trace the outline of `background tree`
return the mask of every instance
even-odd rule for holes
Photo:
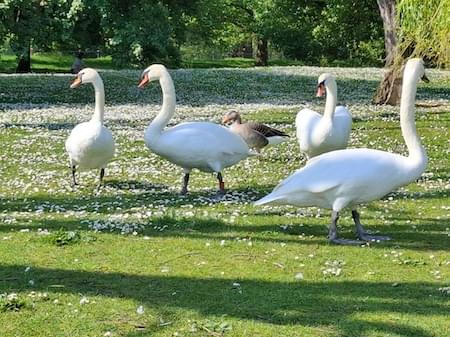
[[[385,31],[386,65],[388,69],[375,94],[373,102],[377,104],[399,104],[402,80],[401,75],[402,67],[408,57],[420,57],[437,65],[450,65],[450,1],[434,0],[423,1],[419,0],[378,0]]]
[[[255,52],[255,66],[267,66],[269,57],[268,43],[269,37],[269,27],[268,22],[272,16],[271,10],[274,8],[274,2],[269,0],[225,0],[223,1],[225,8],[223,12],[227,14],[223,18],[235,26],[236,30],[252,39],[253,41]]]
[[[312,33],[314,41],[320,45],[320,53],[321,57],[329,59],[346,60],[347,64],[364,65],[368,64],[373,65],[381,64],[383,56],[382,48],[383,44],[383,38],[382,21],[378,12],[376,2],[372,0],[328,0],[322,8],[314,8],[312,9],[317,15]]]
[[[143,0],[137,1],[121,1],[107,0],[101,9],[103,33],[106,41],[106,45],[113,59],[114,64],[121,66],[132,64],[143,66],[155,61],[162,62],[173,66],[179,62],[179,56],[172,35],[173,31],[169,21],[169,10],[160,2],[147,1]]]
[[[65,13],[68,9],[67,1],[59,0],[5,0],[0,7],[0,14],[2,21],[2,27],[8,38],[10,46],[19,59],[17,70],[19,72],[31,72],[31,46],[47,49],[62,35]]]

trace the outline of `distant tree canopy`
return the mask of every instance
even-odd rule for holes
[[[266,65],[271,53],[313,64],[338,64],[369,65],[382,64],[385,53],[382,17],[376,5],[382,2],[398,4],[399,24],[393,26],[399,37],[400,45],[414,48],[417,53],[438,60],[443,60],[448,53],[449,1],[431,0],[261,0],[131,0],[3,0],[0,6],[0,42],[8,44],[20,59],[29,60],[30,47],[41,50],[55,50],[100,49],[113,57],[113,62],[119,66],[142,65],[157,61],[176,67],[181,61],[181,48],[190,47],[197,55],[219,50],[222,54],[254,56],[256,64]],[[444,14],[437,21],[433,11],[438,4]],[[433,49],[428,48],[428,41],[432,41]],[[439,24],[430,26],[430,19]],[[448,59],[440,63],[449,64]],[[415,24],[420,19],[421,25]],[[447,43],[439,44],[447,39]]]

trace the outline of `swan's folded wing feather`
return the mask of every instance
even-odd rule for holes
[[[249,122],[244,125],[248,125],[248,127],[263,135],[265,137],[275,137],[273,136],[289,137],[289,135],[281,131],[258,122]]]

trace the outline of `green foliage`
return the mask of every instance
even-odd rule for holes
[[[315,64],[378,65],[382,63],[384,49],[382,24],[376,2],[372,0],[351,1],[347,0],[314,1],[300,0],[163,0],[159,1],[77,0],[66,1],[60,0],[4,0],[0,5],[0,45],[8,44],[17,56],[27,55],[30,46],[40,51],[57,50],[73,51],[79,48],[90,50],[100,49],[112,56],[112,61],[115,67],[137,66],[142,67],[154,62],[161,62],[171,66],[178,66],[181,62],[180,48],[194,50],[193,56],[202,59],[244,54],[239,52],[244,50],[248,52],[256,46],[255,41],[269,40],[269,48],[284,57]],[[398,0],[398,13],[400,50],[409,50],[415,56],[425,57],[439,64],[450,64],[450,1],[430,0]]]
[[[338,0],[326,1],[270,0],[247,1],[243,0],[234,0],[220,1],[199,1],[199,6],[204,9],[189,21],[189,43],[206,47],[208,49],[221,47],[223,52],[231,50],[244,44],[251,44],[252,38],[264,38],[270,40],[272,48],[289,58],[305,61],[311,63],[322,63],[329,64],[336,60],[345,60],[345,64],[364,64],[377,65],[381,64],[384,50],[382,24],[376,2],[371,0],[355,1]]]
[[[381,64],[383,56],[383,35],[382,24],[376,1],[370,0],[353,1],[343,0],[332,0],[326,2],[326,5],[321,10],[315,12],[320,14],[316,17],[316,25],[313,29],[312,35],[317,43],[320,44],[320,53],[325,57],[332,59],[349,60],[354,64]]]
[[[44,49],[50,49],[53,43],[59,40],[64,34],[64,27],[65,13],[68,9],[67,2],[62,0],[52,0],[42,1],[34,0],[30,1],[20,0],[5,0],[0,7],[0,16],[2,24],[0,26],[4,34],[2,34],[3,39],[8,38],[11,48],[18,56],[27,54],[29,48],[32,44]]]
[[[404,54],[404,51],[409,49],[412,56],[423,57],[429,59],[438,64],[450,65],[450,0],[429,0],[425,1],[419,0],[398,0],[397,12],[399,27],[399,46],[400,54]]]
[[[71,231],[66,231],[62,228],[50,234],[46,239],[51,243],[57,246],[64,246],[79,243],[81,240],[81,236],[80,232],[75,230]]]
[[[110,51],[113,58],[113,64],[121,66],[128,64],[133,64],[141,66],[145,66],[153,62],[160,62],[170,65],[175,65],[179,63],[180,57],[174,41],[172,37],[172,28],[170,25],[167,8],[160,2],[143,1],[123,2],[107,1],[107,5],[101,8],[102,17],[104,18],[103,25],[106,44]]]

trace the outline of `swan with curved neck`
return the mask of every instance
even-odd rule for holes
[[[289,204],[299,206],[314,206],[331,209],[332,213],[329,229],[329,240],[334,243],[343,244],[359,244],[363,241],[386,240],[390,238],[368,235],[359,221],[359,214],[356,209],[356,205],[379,199],[399,187],[415,181],[424,171],[427,164],[427,157],[424,149],[416,132],[415,121],[415,96],[419,79],[427,80],[425,76],[423,61],[419,59],[412,59],[407,62],[404,71],[403,84],[400,111],[400,123],[402,134],[408,150],[408,156],[378,150],[363,148],[338,150],[322,154],[308,161],[306,165],[283,181],[268,195],[257,201],[255,205],[272,204]],[[349,206],[352,210],[352,216],[356,226],[356,233],[359,240],[338,239],[337,224],[340,210]]]
[[[308,159],[326,152],[346,148],[351,130],[352,117],[349,111],[343,106],[336,107],[337,99],[337,85],[334,76],[328,73],[324,73],[318,78],[317,96],[323,96],[326,91],[326,102],[323,116],[316,112],[306,108],[301,110],[296,117],[296,122],[297,136],[301,152],[305,153]]]
[[[184,172],[183,185],[180,193],[186,194],[191,170],[195,168],[205,172],[216,172],[219,183],[219,196],[225,193],[222,170],[235,164],[253,154],[247,145],[240,137],[221,125],[207,122],[195,122],[181,123],[173,127],[164,129],[175,112],[176,99],[174,85],[170,75],[166,68],[160,64],[153,64],[143,71],[139,87],[143,89],[150,81],[159,81],[162,90],[163,100],[161,110],[145,131],[144,137],[146,145],[150,150],[173,163],[183,168]]]
[[[104,105],[105,99],[103,82],[96,70],[89,68],[85,68],[79,72],[70,87],[76,88],[83,84],[92,83],[95,91],[95,107],[93,115],[90,121],[81,123],[75,126],[66,141],[65,146],[69,155],[69,159],[72,170],[72,176],[73,184],[77,185],[75,175],[77,167],[81,169],[91,169],[100,168],[99,188],[101,186],[107,163],[113,158],[115,150],[115,143],[111,131],[106,128],[103,124],[104,118]]]

